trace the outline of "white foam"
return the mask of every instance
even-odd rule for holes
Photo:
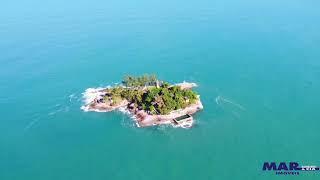
[[[174,125],[173,123],[171,123],[172,127],[177,128],[189,129],[193,126],[193,122],[184,122],[178,125]]]
[[[68,96],[69,98],[69,102],[70,102],[74,101],[72,100],[77,98],[76,95],[77,94],[72,94]]]
[[[89,104],[94,101],[94,99],[102,95],[103,94],[102,90],[103,90],[109,87],[110,86],[106,87],[90,88],[86,89],[84,93],[82,93],[83,97],[83,99],[84,105],[82,106],[81,107],[82,110],[86,112],[89,111]],[[105,112],[107,111],[94,110],[97,112]]]
[[[127,115],[133,120],[134,120],[135,123],[137,127],[140,127],[139,123],[136,121],[138,121],[136,117],[125,107],[122,107],[118,108],[119,111]]]
[[[125,107],[119,107],[118,110],[123,113],[126,114],[131,115],[130,111]]]
[[[191,83],[186,81],[181,82],[183,83],[178,83],[174,84],[174,86],[178,86],[190,88],[197,87],[199,86],[195,83]]]
[[[215,99],[216,104],[219,105],[220,96],[217,96]]]

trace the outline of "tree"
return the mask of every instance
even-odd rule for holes
[[[158,81],[156,76],[155,75],[151,75],[145,74],[144,75],[136,77],[128,75],[124,77],[123,81],[122,82],[125,86],[130,87],[139,87],[146,86],[155,85],[157,81]]]
[[[125,88],[120,86],[112,88],[107,90],[108,96],[113,100],[112,104],[116,104],[121,102],[121,100],[125,99],[134,104],[134,106],[142,109],[146,111],[151,114],[167,114],[174,110],[180,109],[184,108],[193,103],[198,99],[198,95],[193,91],[189,89],[183,89],[179,86],[170,86],[170,84],[166,82],[162,83],[161,87],[155,87],[156,83],[158,81],[155,75],[148,75],[144,75],[139,77],[127,76],[123,79],[123,84],[128,87]],[[142,88],[146,85],[151,86],[153,85],[154,87],[148,88]],[[109,97],[104,99],[110,99]]]

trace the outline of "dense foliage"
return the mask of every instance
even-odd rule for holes
[[[175,110],[184,108],[191,104],[193,104],[197,99],[198,98],[196,93],[191,90],[183,90],[178,86],[174,86],[170,87],[161,87],[159,88],[155,87],[148,90],[144,95],[144,96],[143,100],[141,104],[143,109],[148,111],[152,114],[167,114],[172,111]]]
[[[136,87],[140,87],[140,88],[116,87],[107,90],[112,98],[114,104],[118,103],[123,99],[127,99],[128,101],[133,103],[135,107],[141,109],[145,110],[151,114],[167,114],[174,110],[176,110],[184,108],[191,104],[195,103],[198,98],[197,94],[193,91],[189,89],[182,89],[178,86],[170,86],[169,83],[162,83],[161,87],[152,86],[154,87],[144,88],[140,85],[151,81],[157,81],[157,79],[144,78],[144,76],[142,77],[132,78],[128,81],[124,80],[132,86]]]
[[[132,87],[149,86],[155,86],[158,81],[156,76],[154,75],[148,75],[144,74],[146,75],[136,77],[132,76],[126,76],[123,81],[123,84],[128,87]]]

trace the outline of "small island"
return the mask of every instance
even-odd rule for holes
[[[126,112],[132,116],[138,127],[144,127],[165,124],[170,124],[175,127],[190,128],[193,124],[193,118],[191,115],[203,109],[203,106],[200,100],[200,96],[191,88],[198,86],[194,83],[189,83],[185,82],[171,85],[167,82],[159,80],[155,75],[144,75],[138,77],[130,76],[126,76],[123,80],[121,84],[113,87],[101,88],[94,89],[90,88],[84,93],[86,102],[86,104],[81,108],[86,111],[107,112],[115,110],[119,110],[123,112]]]

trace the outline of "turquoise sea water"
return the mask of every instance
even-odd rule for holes
[[[252,0],[234,1],[229,0],[203,1],[108,1],[15,1],[3,0],[0,6],[0,174],[0,180],[112,180],[129,179],[150,180],[179,179],[183,180],[240,179],[246,180],[253,179],[320,179],[320,173],[305,173],[295,177],[276,176],[273,172],[262,172],[262,164],[266,161],[297,161],[305,165],[319,165],[320,87],[320,2],[315,0],[256,1]],[[82,104],[82,94],[87,88],[111,85],[117,82],[126,74],[140,75],[144,73],[155,73],[161,78],[171,82],[190,81],[198,83],[197,90],[201,95],[205,109],[195,116],[197,126],[188,130],[165,127],[137,129],[130,118],[118,112],[110,113],[87,113],[80,110]]]

